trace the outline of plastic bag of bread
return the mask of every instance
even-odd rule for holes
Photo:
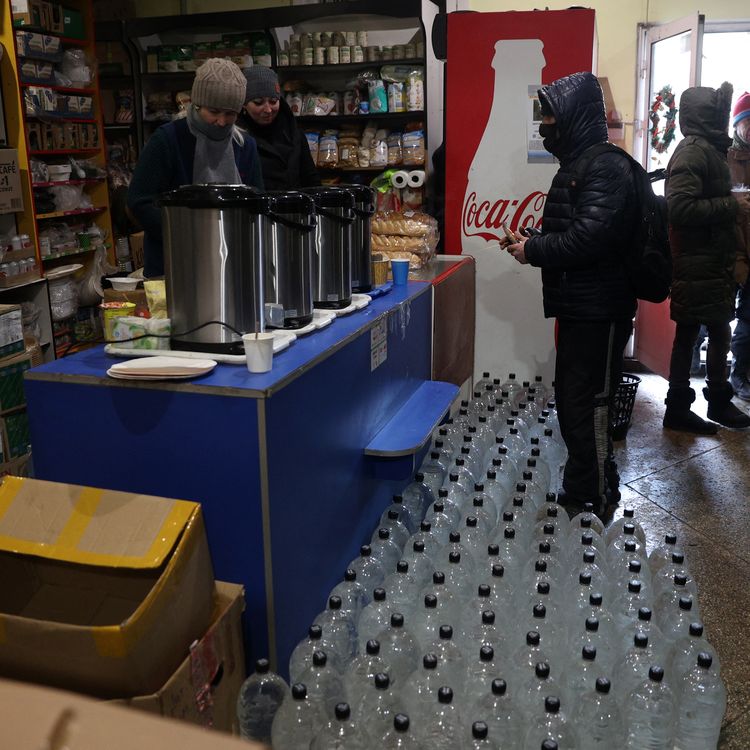
[[[420,130],[404,133],[402,146],[403,152],[403,164],[407,166],[420,166],[425,164],[425,144],[424,133]]]
[[[390,211],[388,212],[379,212],[374,215],[371,222],[371,230],[374,235],[401,235],[415,237],[421,237],[429,235],[436,227],[436,220],[427,214],[419,212],[402,212]]]
[[[339,153],[338,136],[336,131],[327,131],[320,137],[318,157],[318,166],[332,168],[338,166],[339,160]]]

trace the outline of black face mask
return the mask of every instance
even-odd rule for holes
[[[559,134],[557,124],[547,124],[541,123],[538,128],[539,134],[543,139],[544,148],[550,153],[554,153],[554,149],[559,140]]]

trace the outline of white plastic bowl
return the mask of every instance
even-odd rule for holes
[[[125,277],[108,277],[107,279],[111,284],[113,289],[119,291],[134,291],[143,280],[139,278]]]

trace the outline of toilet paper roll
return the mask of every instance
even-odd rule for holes
[[[425,182],[425,174],[424,170],[416,170],[408,172],[408,185],[413,188],[418,188],[423,186]]]
[[[393,187],[398,188],[402,188],[406,187],[409,183],[409,173],[402,170],[394,172],[391,178],[391,183]]]

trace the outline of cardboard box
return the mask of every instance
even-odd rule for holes
[[[199,504],[195,503],[7,476],[0,486],[0,652],[0,675],[50,685],[108,698],[150,694],[162,687],[188,653],[189,645],[206,631],[212,617],[214,585],[212,568]]]
[[[136,307],[133,314],[137,316],[142,316],[149,311],[148,304],[145,291],[142,289],[138,289],[130,291],[118,291],[110,288],[102,290],[104,295],[103,302],[129,302],[134,303]]]
[[[18,477],[24,477],[29,475],[31,454],[29,453],[25,455],[13,460],[0,464],[0,477],[11,475]]]
[[[24,342],[23,335],[21,306],[16,304],[11,304],[7,305],[0,305],[0,357],[4,358],[15,353],[24,351]],[[3,411],[2,402],[2,397],[0,393],[0,411]],[[0,360],[0,368],[9,363]],[[2,372],[0,369],[0,377]]]
[[[236,703],[240,688],[246,675],[241,619],[244,608],[244,588],[240,585],[217,581],[214,614],[211,626],[200,640],[191,645],[190,654],[160,690],[153,694],[115,702],[145,711],[236,734],[239,730],[236,713]]]
[[[21,188],[17,149],[11,148],[2,148],[0,152],[0,213],[9,213],[20,212],[24,210],[23,198]]]
[[[25,408],[14,412],[6,414],[0,420],[1,431],[3,435],[4,455],[4,460],[15,460],[29,453],[31,449],[31,444],[30,429],[27,411]]]
[[[0,679],[0,721],[3,750],[31,750],[67,748],[73,750],[170,750],[269,750],[266,746],[195,727],[185,723],[133,711],[123,707],[101,702],[66,692]]]
[[[25,405],[24,378],[24,372],[31,368],[31,356],[24,351],[20,354],[0,360],[0,414]]]

